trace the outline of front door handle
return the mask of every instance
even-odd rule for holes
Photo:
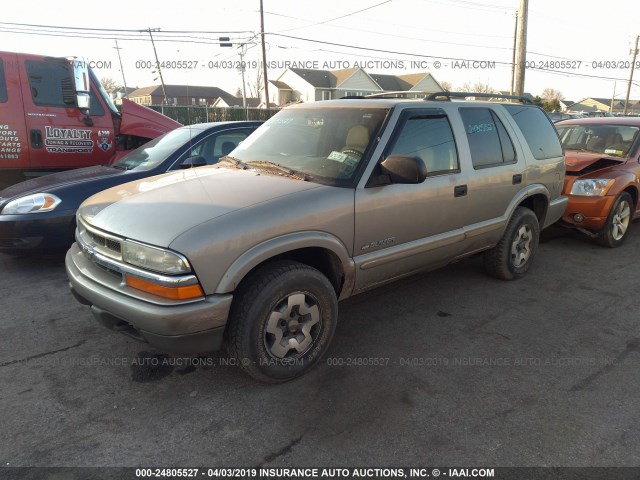
[[[31,129],[30,132],[30,139],[31,147],[35,149],[37,149],[42,148],[43,144],[42,132],[38,129]]]
[[[466,196],[467,194],[468,189],[466,184],[464,185],[455,186],[454,191],[454,197],[459,197]]]

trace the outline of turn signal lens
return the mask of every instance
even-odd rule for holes
[[[168,287],[160,285],[129,275],[124,275],[125,281],[130,287],[164,298],[175,300],[184,300],[203,297],[204,293],[200,285],[193,285],[173,287]]]

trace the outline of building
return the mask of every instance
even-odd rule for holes
[[[624,111],[625,100],[619,99],[603,98],[588,97],[570,106],[569,110],[573,112],[580,112],[584,113],[591,112],[611,112],[615,114],[622,114]],[[627,111],[627,115],[636,115],[640,114],[640,100],[629,100]]]
[[[569,110],[570,108],[575,102],[571,100],[561,99],[563,100],[559,100],[561,111],[564,111],[562,112]]]
[[[386,92],[407,92],[407,97],[424,97],[425,93],[411,93],[415,92],[427,92],[432,93],[444,90],[438,82],[427,72],[400,75],[370,74],[360,67],[338,70],[319,70],[292,68],[287,69],[275,80],[270,81],[270,101],[275,104],[281,106],[291,103],[320,101],[340,98],[346,96],[356,96]]]
[[[241,108],[244,106],[242,97],[232,97],[231,99],[227,98],[220,97],[214,101],[211,106],[215,108]],[[246,106],[249,108],[258,108],[261,102],[259,98],[253,97],[246,97]]]
[[[160,105],[164,104],[170,105],[193,106],[210,106],[220,99],[228,105],[237,103],[237,97],[217,87],[182,85],[165,85],[167,100],[165,104],[162,85],[156,85],[139,88],[130,93],[128,97],[133,102],[143,105]],[[242,105],[242,100],[240,97],[240,105]]]

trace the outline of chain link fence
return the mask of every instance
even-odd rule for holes
[[[175,120],[184,125],[189,125],[198,123],[228,121],[250,120],[259,121],[265,121],[277,113],[281,109],[246,108],[216,108],[205,106],[173,106],[151,105],[149,107]]]

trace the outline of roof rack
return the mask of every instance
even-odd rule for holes
[[[491,99],[504,99],[517,100],[524,104],[534,104],[530,98],[523,96],[495,93],[463,92],[452,92],[444,91],[440,92],[420,91],[413,91],[391,91],[376,93],[365,95],[352,95],[340,97],[342,99],[354,99],[385,98],[389,97],[398,98],[405,98],[417,100],[422,100],[419,98],[415,98],[407,95],[425,95],[424,101],[434,101],[443,98],[449,101],[453,98],[460,98],[475,97]]]
[[[529,104],[533,105],[533,102],[528,98],[524,96],[495,93],[455,92],[442,91],[444,92],[435,92],[426,97],[425,100],[429,101],[433,101],[443,97],[450,101],[453,98],[465,98],[469,97],[492,98],[507,99],[518,100],[524,104]]]

